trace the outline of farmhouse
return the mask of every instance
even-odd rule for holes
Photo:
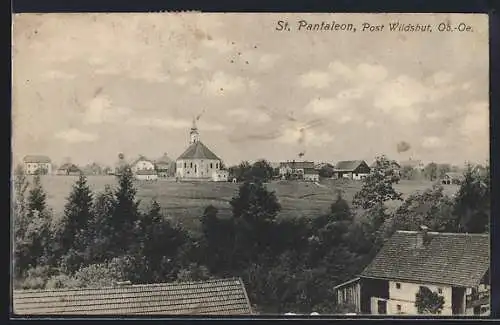
[[[305,177],[306,170],[308,171],[310,176],[313,172],[311,171],[316,169],[313,161],[297,161],[293,160],[293,161],[280,162],[279,170],[279,174],[281,178],[304,179]],[[309,177],[314,177],[313,175]]]
[[[190,131],[190,144],[186,150],[180,155],[176,161],[176,177],[180,180],[210,180],[218,176],[212,176],[216,173],[223,169],[221,159],[214,154],[211,150],[200,141],[199,133],[194,119],[193,121],[193,125]]]
[[[370,172],[370,168],[365,161],[361,160],[354,160],[352,161],[340,161],[335,165],[334,170],[334,178],[340,179],[341,178],[347,178],[355,180],[360,180],[366,177]]]
[[[175,170],[175,162],[166,154],[168,153],[163,153],[165,154],[154,162],[155,168],[156,171],[159,177],[166,177],[171,176],[174,174]]]
[[[79,167],[74,164],[70,163],[65,163],[57,169],[56,174],[59,175],[63,175],[76,176],[81,174],[81,169],[80,171]]]
[[[181,282],[137,285],[123,284],[105,288],[88,288],[45,290],[14,290],[13,295],[13,307],[15,315],[251,315],[252,311],[245,287],[241,279],[237,278],[230,278],[196,282]]]
[[[153,161],[141,155],[129,165],[133,173],[135,174],[139,171],[153,171],[155,170],[155,166]]]
[[[155,170],[145,169],[143,170],[137,170],[134,174],[135,179],[140,180],[153,181],[158,179],[158,175],[156,171]]]
[[[415,305],[416,296],[421,287],[426,287],[444,298],[444,304],[440,315],[481,315],[489,313],[490,282],[489,275],[490,255],[489,236],[485,234],[447,233],[427,232],[425,226],[419,231],[397,231],[382,248],[376,257],[364,270],[359,277],[335,287],[337,304],[354,306],[355,312],[366,314],[402,314],[417,315],[418,311]]]
[[[460,184],[464,179],[464,175],[460,173],[454,172],[447,172],[449,173],[445,173],[445,174],[441,181],[443,185],[444,184],[448,184],[446,185],[453,184]]]
[[[304,174],[303,176],[305,181],[311,181],[318,182],[319,180],[319,172],[317,169],[313,168],[305,168],[304,170]]]
[[[216,182],[227,182],[229,178],[229,172],[226,170],[216,170],[218,171],[214,171],[212,175],[212,180]]]
[[[37,173],[44,174],[52,174],[52,169],[51,160],[49,157],[41,155],[28,155],[23,158],[24,167],[26,174],[32,175]]]

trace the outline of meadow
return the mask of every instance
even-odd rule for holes
[[[135,181],[135,186],[137,190],[137,198],[140,202],[140,209],[146,209],[154,198],[161,206],[164,214],[175,222],[189,229],[194,230],[199,227],[199,219],[207,205],[212,205],[218,208],[220,217],[230,216],[231,212],[230,199],[237,194],[239,184],[206,182],[177,182],[173,180],[166,179],[153,182],[143,181]],[[361,187],[362,183],[358,181],[338,180],[322,180],[319,186],[309,182],[285,181],[274,181],[267,184],[268,189],[275,192],[283,208],[278,217],[314,217],[328,212],[331,204],[336,196],[337,190],[341,190],[345,199],[350,203],[354,195]],[[50,176],[42,176],[42,184],[47,193],[47,202],[50,208],[53,209],[55,218],[60,217],[64,210],[64,205],[77,176]],[[432,181],[409,181],[403,180],[394,187],[402,193],[404,198],[417,191],[422,191],[432,186]],[[88,176],[88,184],[94,193],[102,192],[107,184],[113,187],[118,184],[114,176]],[[445,190],[448,195],[453,195],[459,188],[455,185],[444,185]],[[388,208],[395,209],[401,202],[388,202]]]

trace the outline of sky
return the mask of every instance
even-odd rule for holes
[[[483,162],[489,158],[488,20],[486,15],[428,14],[405,15],[393,14],[205,14],[196,13],[76,14],[18,14],[13,17],[13,127],[12,146],[14,163],[27,154],[47,155],[56,163],[68,160],[78,164],[92,163],[113,164],[120,152],[130,159],[143,155],[155,159],[166,153],[174,160],[187,148],[192,121],[196,116],[201,140],[228,165],[263,158],[273,161],[300,159],[330,162],[359,159],[372,162],[375,156],[383,154],[395,160],[417,159],[462,165],[465,161]],[[355,32],[276,30],[277,20],[287,20],[294,27],[299,20],[315,23],[335,21],[360,26],[364,22],[387,25],[382,32]],[[387,23],[394,22],[432,24],[433,32],[389,32]],[[473,32],[438,33],[436,27],[440,22],[465,23],[473,27]],[[405,152],[398,152],[398,143],[409,143]]]

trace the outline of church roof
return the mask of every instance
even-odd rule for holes
[[[197,141],[189,146],[185,151],[184,153],[179,156],[178,160],[181,159],[203,159],[216,160],[220,160],[220,158],[218,157],[200,141]]]

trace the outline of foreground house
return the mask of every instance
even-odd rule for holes
[[[25,173],[29,175],[33,175],[39,173],[43,175],[52,173],[52,169],[51,160],[49,157],[42,155],[28,155],[23,158]]]
[[[16,315],[251,315],[252,311],[245,287],[241,279],[234,278],[230,279],[221,279],[197,282],[183,282],[137,285],[119,285],[114,287],[43,290],[22,290],[13,292],[13,310]]]
[[[186,150],[180,155],[176,161],[176,178],[180,180],[203,180],[208,181],[218,177],[213,175],[223,169],[222,163],[221,159],[214,154],[211,150],[200,141],[199,133],[194,120],[193,120],[193,125],[190,131],[190,144]]]
[[[397,231],[386,243],[371,263],[364,270],[359,277],[335,287],[337,304],[354,306],[355,312],[365,314],[384,314],[395,315],[400,314],[417,315],[418,311],[415,305],[416,295],[422,285],[444,298],[444,304],[440,315],[482,315],[489,314],[490,281],[489,276],[490,255],[489,234],[443,233],[423,231]]]
[[[304,180],[309,181],[318,182],[319,180],[319,172],[317,169],[313,168],[305,168],[303,178],[304,176]]]
[[[364,160],[353,160],[349,161],[340,161],[335,165],[334,170],[334,178],[340,179],[342,178],[346,178],[355,180],[359,180],[363,179],[370,173],[371,169]]]

